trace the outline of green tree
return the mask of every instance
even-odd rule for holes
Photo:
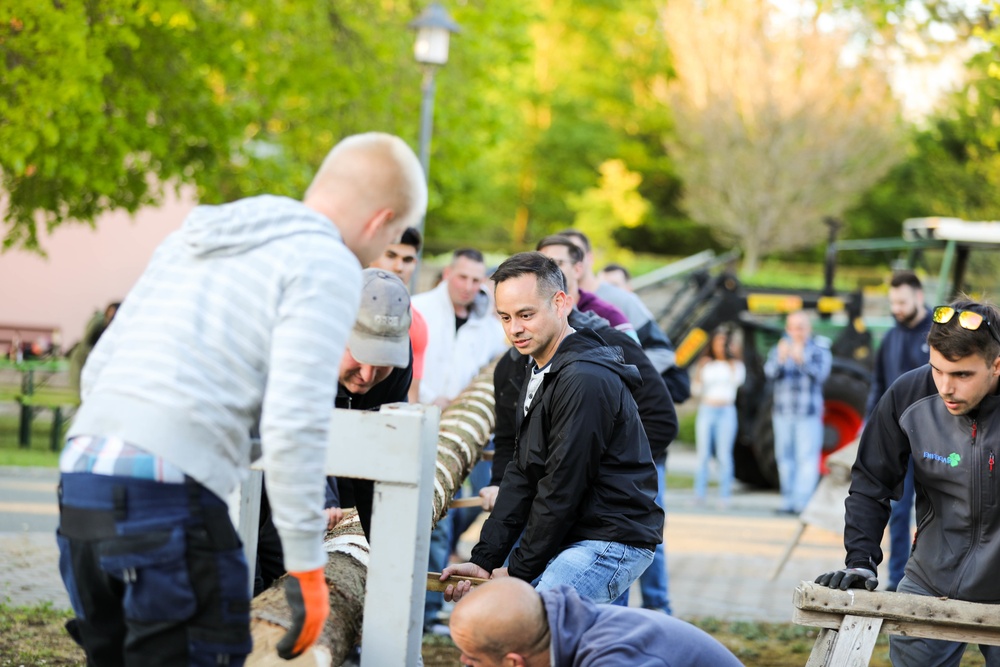
[[[238,78],[246,63],[234,47],[241,29],[217,3],[139,2],[116,0],[65,3],[11,0],[0,5],[0,54],[5,64],[0,89],[0,185],[6,194],[4,247],[37,248],[37,222],[42,221],[51,228],[68,219],[90,220],[104,209],[123,208],[132,211],[159,198],[163,183],[175,179],[198,182],[230,149],[231,139],[241,126],[241,106],[231,97],[230,83]]]
[[[643,177],[637,173],[629,171],[622,160],[607,160],[600,167],[601,176],[599,186],[587,190],[580,195],[571,195],[568,199],[568,204],[575,214],[573,226],[587,235],[592,245],[601,252],[603,261],[621,261],[628,256],[622,252],[613,252],[616,245],[613,234],[619,227],[636,228],[646,219],[651,205],[637,191]]]
[[[681,1],[669,4],[665,23],[672,49],[676,78],[664,84],[663,99],[672,111],[678,130],[666,142],[684,182],[684,205],[694,219],[711,225],[719,240],[737,242],[743,252],[744,271],[753,274],[763,253],[812,246],[823,239],[822,217],[839,215],[897,161],[899,144],[894,125],[898,111],[883,74],[863,61],[850,68],[842,64],[845,36],[779,16],[766,0],[697,3]]]
[[[0,52],[6,64],[0,89],[0,186],[6,195],[4,247],[38,248],[38,222],[51,229],[66,221],[91,221],[103,211],[121,208],[131,211],[159,201],[166,186],[193,183],[202,202],[218,202],[264,191],[299,196],[326,151],[342,136],[367,129],[393,132],[416,143],[421,75],[412,55],[413,33],[406,28],[424,3],[357,0],[298,3],[266,0],[108,0],[68,3],[12,0],[0,6]],[[431,229],[443,213],[443,231],[456,219],[467,228],[496,224],[488,212],[512,192],[492,171],[509,165],[510,154],[493,150],[521,129],[515,115],[497,101],[527,48],[527,10],[513,4],[476,1],[454,10],[470,37],[454,39],[451,62],[439,72],[439,91],[433,147]],[[461,201],[472,202],[473,218],[462,215]]]
[[[973,57],[968,69],[968,79],[962,89],[947,97],[943,109],[930,118],[925,128],[915,130],[906,160],[897,166],[869,192],[858,206],[847,215],[854,236],[898,236],[903,220],[910,217],[938,216],[957,217],[969,220],[1000,220],[1000,80],[988,74],[995,61],[995,54],[988,52]]]

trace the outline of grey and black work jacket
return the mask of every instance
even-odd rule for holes
[[[955,416],[948,412],[934,385],[931,366],[927,365],[902,375],[881,399],[863,432],[846,505],[845,543],[848,567],[871,567],[882,561],[880,544],[890,512],[889,500],[900,498],[908,460],[913,459],[916,497],[917,529],[905,575],[937,596],[976,602],[1000,603],[1000,513],[997,457],[1000,453],[1000,397],[990,394],[968,415]]]

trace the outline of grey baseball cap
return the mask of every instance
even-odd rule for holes
[[[358,362],[375,366],[391,366],[403,368],[409,366],[410,354],[409,328],[411,321],[409,294],[405,285],[396,275],[380,269],[371,268],[362,271],[362,291],[358,315],[348,342],[351,354]]]

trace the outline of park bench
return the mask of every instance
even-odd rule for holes
[[[49,409],[53,411],[53,417],[50,435],[50,449],[54,452],[61,448],[65,421],[64,409],[77,407],[80,401],[78,394],[75,390],[67,387],[45,387],[35,390],[29,394],[22,393],[15,399],[22,407],[22,414],[19,429],[19,445],[23,448],[29,448],[31,437],[31,424],[36,410],[43,409]]]
[[[59,450],[65,423],[65,410],[76,407],[79,403],[79,397],[75,389],[50,383],[53,377],[67,370],[66,361],[59,359],[25,360],[18,363],[5,359],[0,359],[0,370],[17,380],[0,383],[0,401],[15,402],[20,406],[19,412],[18,443],[21,448],[29,448],[31,441],[31,425],[37,411],[47,409],[53,411],[53,420],[50,435],[50,446],[53,452]]]
[[[990,645],[1000,645],[1000,606],[892,592],[872,592],[860,589],[841,591],[810,582],[801,582],[795,591],[793,599],[794,608],[793,621],[798,624],[822,628],[805,667],[863,667],[868,665],[879,633]]]

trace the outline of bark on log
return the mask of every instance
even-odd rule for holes
[[[316,647],[296,660],[306,658],[313,665],[341,665],[360,639],[369,548],[355,511],[349,510],[342,521],[327,534],[326,547],[329,556],[325,570],[330,592],[330,615],[323,633]],[[481,456],[495,425],[495,403],[493,385],[494,362],[483,369],[470,384],[442,413],[439,428],[432,521],[436,524],[447,512],[450,501]],[[274,646],[289,625],[290,613],[283,593],[284,576],[269,589],[253,600],[251,625],[255,649],[246,663],[248,667],[264,667],[293,664],[277,659]]]

